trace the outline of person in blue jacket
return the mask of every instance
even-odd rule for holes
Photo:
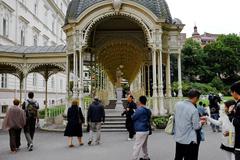
[[[142,148],[143,153],[143,157],[139,159],[142,160],[150,160],[149,156],[148,155],[148,151],[147,147],[148,137],[151,131],[151,123],[150,125],[151,112],[146,106],[147,99],[144,95],[139,98],[139,102],[137,102],[138,107],[132,117],[133,122],[135,131],[136,131],[136,138],[133,150],[132,160],[138,160],[139,155]]]

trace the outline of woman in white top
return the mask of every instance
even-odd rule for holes
[[[215,125],[220,126],[222,126],[222,134],[223,132],[222,139],[222,143],[220,148],[226,152],[226,160],[235,160],[234,155],[234,134],[235,132],[233,124],[230,121],[228,116],[229,112],[229,108],[233,106],[236,102],[233,100],[229,100],[225,102],[224,101],[225,107],[225,112],[224,112],[220,114],[220,118],[217,120],[213,119],[209,117],[207,117],[208,121],[209,121]]]

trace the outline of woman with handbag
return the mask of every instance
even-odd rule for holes
[[[64,134],[64,136],[67,136],[68,138],[68,145],[70,148],[75,146],[72,143],[73,136],[78,138],[79,145],[84,145],[83,141],[82,140],[82,125],[84,122],[84,118],[80,106],[79,108],[79,104],[78,100],[73,100],[72,102],[72,106],[68,109],[67,118],[68,123],[67,124]]]

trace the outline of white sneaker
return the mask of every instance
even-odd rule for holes
[[[128,138],[128,141],[133,141],[133,138]]]

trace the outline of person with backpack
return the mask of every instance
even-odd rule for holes
[[[28,150],[31,151],[33,150],[33,141],[35,130],[36,121],[38,121],[38,113],[39,105],[36,100],[32,99],[34,98],[34,94],[33,92],[29,92],[28,94],[28,98],[22,105],[22,109],[25,110],[26,114],[26,124],[24,128],[24,131],[27,142]]]
[[[134,128],[136,132],[136,138],[133,150],[132,160],[138,160],[140,153],[141,149],[143,152],[143,157],[139,159],[140,160],[150,160],[149,156],[148,155],[148,150],[147,145],[148,141],[148,137],[151,133],[151,126],[150,122],[151,116],[151,112],[146,106],[147,99],[144,95],[139,98],[139,102],[137,103],[138,107],[136,110],[136,112],[132,115],[133,125],[134,123]]]

